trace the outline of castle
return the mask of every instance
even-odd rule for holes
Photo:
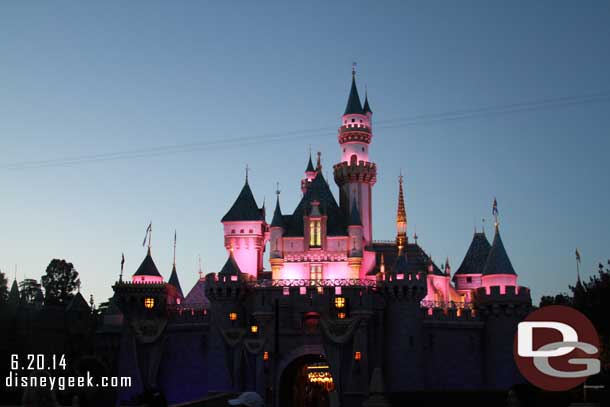
[[[324,404],[332,397],[342,405],[369,405],[384,394],[421,391],[504,390],[522,381],[513,360],[513,337],[517,324],[531,309],[530,289],[517,285],[517,278],[502,241],[497,221],[491,245],[483,232],[476,232],[460,267],[453,273],[448,261],[439,268],[416,240],[408,239],[402,176],[399,181],[395,240],[381,242],[372,240],[372,195],[377,173],[370,149],[373,138],[373,113],[367,96],[362,105],[353,71],[351,88],[337,136],[341,154],[339,162],[333,166],[334,180],[339,189],[338,203],[323,173],[320,153],[314,166],[311,155],[300,184],[302,199],[291,214],[281,211],[279,192],[270,224],[263,208],[258,206],[247,180],[237,198],[222,220],[227,261],[218,273],[208,273],[184,296],[174,264],[167,282],[156,267],[150,250],[130,281],[117,281],[112,309],[105,315],[99,341],[116,348],[118,374],[133,377],[133,387],[121,390],[120,398],[125,401],[150,388],[160,389],[171,403],[196,400],[217,392],[257,391],[273,406],[288,405],[307,406],[313,398]],[[264,255],[268,244],[270,271],[264,269]]]

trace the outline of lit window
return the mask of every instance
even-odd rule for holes
[[[263,354],[263,359],[264,361],[268,361],[269,359],[269,352],[267,351],[266,350]]]
[[[323,276],[322,267],[322,265],[317,264],[315,265],[311,265],[310,268],[310,280],[322,280]]]
[[[466,279],[467,283],[472,283],[472,277],[467,277]]]
[[[337,314],[338,318],[340,319],[344,319],[346,318],[346,314],[343,312],[341,312]]]
[[[335,307],[339,309],[341,309],[345,307],[345,298],[343,297],[335,297],[334,302]]]
[[[356,351],[354,355],[354,360],[356,361],[360,361],[362,357],[361,353],[360,351]]]
[[[319,220],[312,220],[310,223],[310,241],[309,246],[312,247],[321,247],[321,221]]]
[[[154,298],[148,297],[147,296],[144,300],[144,304],[145,308],[150,309],[152,309],[154,306],[154,302],[155,304]]]
[[[251,333],[255,334],[258,333],[258,327],[257,325],[253,325],[250,327]]]
[[[233,312],[229,313],[229,319],[232,321],[236,321],[237,319],[237,314],[236,312]]]

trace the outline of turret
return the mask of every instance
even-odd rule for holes
[[[155,264],[152,258],[151,253],[151,247],[149,246],[147,250],[147,254],[141,264],[132,277],[132,283],[147,283],[158,284],[163,283],[163,278]]]
[[[516,286],[517,282],[517,275],[514,270],[510,260],[505,249],[500,235],[498,222],[496,222],[494,239],[482,273],[482,285],[489,292],[490,287],[495,286],[500,286],[500,293],[504,293],[507,286]]]
[[[474,235],[464,258],[461,264],[452,278],[457,291],[462,297],[464,302],[468,302],[472,301],[472,292],[483,285],[481,280],[483,272],[491,246],[484,233],[475,231]]]
[[[247,174],[246,181],[240,193],[232,206],[224,216],[221,221],[224,228],[224,243],[228,254],[231,252],[242,271],[256,278],[263,269],[263,253],[265,249],[267,225],[264,218],[264,213],[263,209],[258,207],[249,185]]]
[[[284,222],[283,216],[281,212],[279,197],[280,194],[279,189],[276,191],[277,195],[276,204],[270,228],[270,261],[272,272],[272,279],[280,279],[280,271],[283,266],[283,246]]]
[[[347,104],[338,133],[338,139],[341,150],[341,161],[334,166],[334,178],[340,189],[340,205],[346,218],[349,217],[352,204],[355,200],[362,220],[364,240],[368,243],[372,241],[372,187],[376,181],[376,165],[369,160],[369,148],[372,138],[371,120],[372,114],[367,98],[365,105],[368,111],[362,108],[355,79],[355,70],[352,68],[352,82]]]
[[[174,238],[174,244],[173,261],[172,270],[168,282],[173,288],[171,295],[176,298],[174,298],[175,303],[180,304],[184,299],[183,291],[182,291],[177,272],[176,267],[176,232]]]
[[[308,163],[305,171],[305,175],[304,179],[301,180],[301,187],[303,195],[306,191],[308,187],[309,183],[311,183],[315,177],[316,175],[316,171],[314,168],[311,155],[311,151],[310,153]]]

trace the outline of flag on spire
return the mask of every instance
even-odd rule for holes
[[[150,222],[147,228],[145,233],[145,237],[142,244],[143,248],[146,244],[146,243],[148,239],[149,245],[150,248],[150,242],[149,235],[152,229],[152,222]]]
[[[576,247],[575,254],[577,263],[580,264],[581,260],[581,257],[578,249]]]

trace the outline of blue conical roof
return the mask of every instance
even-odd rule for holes
[[[499,228],[496,226],[493,242],[483,271],[483,275],[507,274],[516,275],[510,260],[505,249],[499,232]]]
[[[246,181],[240,193],[232,206],[222,219],[221,222],[230,221],[253,221],[264,220],[263,212],[257,205],[247,180]]]
[[[351,114],[364,114],[364,113],[359,96],[355,80],[355,73],[352,76],[352,82],[347,104],[344,115]]]

